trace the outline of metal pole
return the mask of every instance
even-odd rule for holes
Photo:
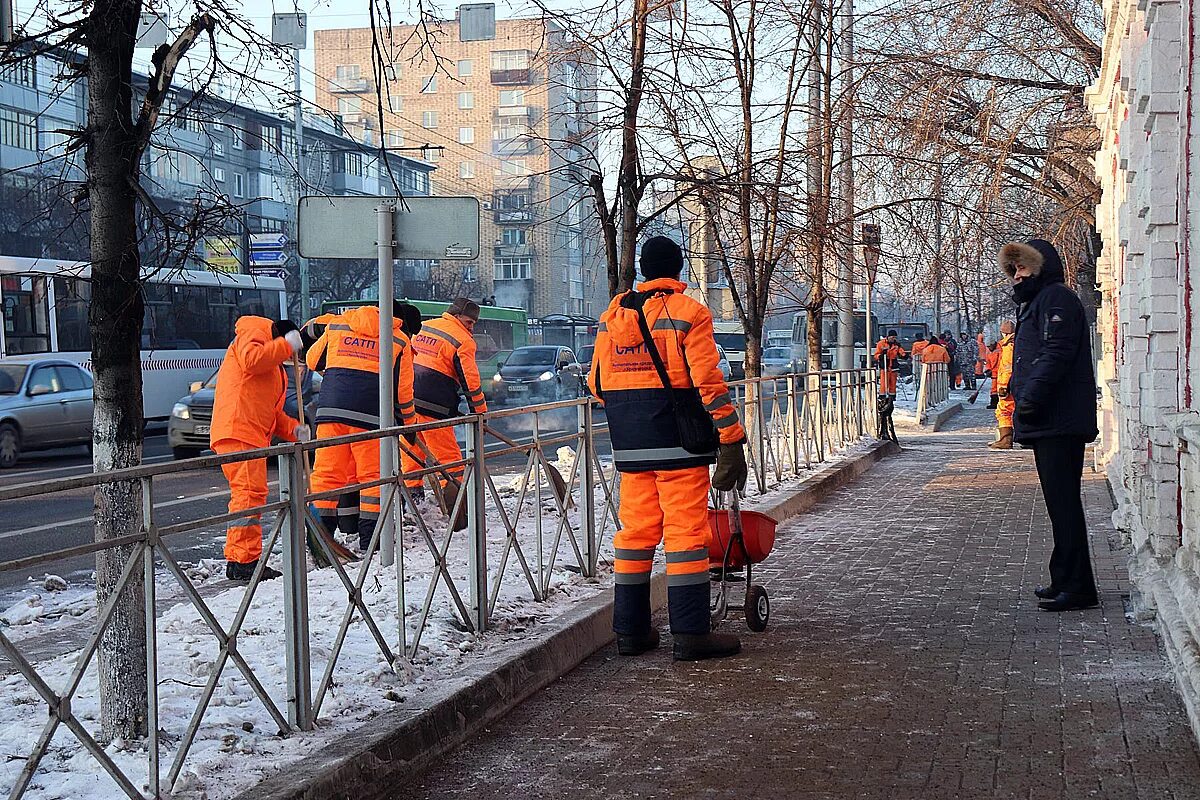
[[[597,543],[594,501],[595,497],[593,455],[594,451],[592,406],[590,398],[586,398],[579,407],[580,425],[582,432],[579,451],[577,458],[582,459],[581,488],[582,509],[581,518],[584,529],[585,565],[583,565],[583,576],[594,577],[597,563]]]
[[[853,30],[854,9],[853,0],[844,0],[840,36],[841,63],[843,79],[842,112],[839,128],[840,150],[839,182],[842,199],[842,226],[838,281],[840,298],[838,313],[839,322],[836,369],[846,370],[854,367],[854,297],[853,274],[855,250],[853,143],[853,91],[854,87],[853,68],[854,53]],[[869,352],[872,343],[868,337],[866,344]]]
[[[396,200],[381,199],[377,209],[378,286],[379,345],[379,429],[394,428],[394,349],[392,332],[394,219],[396,208]],[[380,561],[383,566],[392,566],[395,558],[394,516],[382,510],[378,522],[380,529]],[[395,436],[380,438],[380,478],[387,480],[396,478],[397,444]]]
[[[933,179],[934,183],[934,256],[933,260],[934,278],[934,335],[940,335],[942,331],[942,265],[941,261],[942,239],[942,206],[941,202],[942,188],[942,166],[940,160],[940,154],[938,152]]]
[[[162,797],[161,788],[159,741],[156,593],[155,578],[155,549],[159,542],[153,511],[153,479],[148,477],[141,480],[143,531],[146,537],[146,545],[143,555],[143,566],[147,681],[148,781],[153,799]]]
[[[287,677],[289,722],[299,730],[312,730],[311,662],[309,647],[309,623],[307,599],[307,566],[305,554],[305,486],[301,459],[308,457],[304,452],[279,456],[278,470],[281,499],[288,503],[286,524],[281,532],[283,543],[283,575],[286,670]]]
[[[0,0],[0,43],[7,43],[13,41],[13,0]]]
[[[487,529],[485,516],[486,510],[485,483],[486,479],[484,418],[477,415],[467,427],[468,431],[466,442],[470,471],[467,504],[468,530],[471,540],[468,550],[468,563],[470,590],[470,609],[473,625],[477,634],[486,630],[488,623],[488,577],[486,538]],[[537,511],[540,518],[541,509],[539,504]]]
[[[303,160],[303,123],[300,48],[293,48],[293,64],[295,75],[294,87],[296,98],[294,116],[294,122],[296,185],[296,194],[297,224],[298,218],[299,199],[302,195],[304,183]],[[301,308],[300,320],[307,320],[311,314],[310,280],[308,260],[300,255],[297,246],[297,259],[300,276]],[[293,232],[298,242],[298,223]]]

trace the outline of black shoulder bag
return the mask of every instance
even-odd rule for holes
[[[718,433],[711,416],[705,409],[698,388],[676,389],[672,387],[666,368],[656,347],[643,309],[646,297],[636,307],[640,328],[651,359],[663,385],[670,395],[675,414],[675,420],[681,444],[684,450],[695,455],[710,455],[718,450],[720,442]]]

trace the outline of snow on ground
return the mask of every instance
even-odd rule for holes
[[[363,588],[363,601],[390,648],[399,653],[398,584],[403,584],[405,637],[410,647],[419,633],[419,646],[412,658],[390,664],[357,612],[332,673],[335,678],[320,710],[317,730],[283,736],[254,690],[232,661],[226,661],[175,790],[175,797],[225,799],[346,734],[383,711],[424,692],[450,693],[457,687],[462,666],[482,653],[495,653],[538,634],[538,626],[558,616],[576,602],[606,590],[609,580],[614,522],[608,518],[601,537],[599,577],[583,578],[566,531],[560,533],[551,487],[543,480],[540,532],[532,482],[522,498],[522,475],[496,475],[495,486],[516,535],[534,584],[545,588],[544,600],[538,600],[514,550],[505,555],[508,533],[489,491],[488,546],[489,582],[494,588],[502,564],[490,631],[477,637],[462,623],[427,541],[410,521],[403,531],[403,581],[396,568],[372,563]],[[188,723],[221,656],[215,636],[172,577],[160,566],[157,664],[162,775],[164,782],[187,733]],[[258,586],[237,639],[237,649],[285,719],[287,694],[282,582],[276,579]],[[26,796],[38,799],[120,797],[120,789],[66,729],[60,726]],[[93,616],[91,587],[73,587],[48,575],[25,597],[1,613],[5,634],[15,641],[46,633],[51,626],[82,625]],[[0,678],[0,787],[12,787],[47,717],[45,704],[19,673]],[[347,604],[347,593],[333,568],[308,571],[313,694],[330,661]],[[228,631],[244,597],[244,587],[224,583],[221,562],[190,564],[185,569],[221,626]],[[468,602],[467,532],[455,533],[446,547],[446,520],[430,498],[417,505],[438,549],[446,548],[446,567],[464,603]],[[115,743],[106,751],[136,785],[148,791],[146,743]],[[94,658],[70,706],[93,736],[98,728],[97,674]],[[37,664],[39,675],[60,692],[79,659],[79,650]],[[570,482],[575,453],[563,446],[553,462]],[[605,492],[596,487],[596,524],[605,519]],[[567,518],[579,530],[578,489]],[[767,495],[789,490],[802,474],[771,488]],[[432,580],[435,584],[427,621],[420,620]],[[747,508],[761,503],[752,476]],[[844,449],[840,457],[855,454],[866,446],[866,440]],[[347,565],[352,580],[358,576],[358,565]],[[278,548],[270,561],[280,568]]]

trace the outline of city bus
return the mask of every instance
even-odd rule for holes
[[[838,315],[836,309],[825,309],[822,314],[821,335],[821,369],[833,369],[839,330]],[[874,350],[874,343],[867,343],[867,314],[865,308],[854,309],[853,366],[857,368],[868,367],[870,352]],[[792,345],[793,355],[802,370],[807,370],[808,352],[807,334],[808,330],[808,313],[800,312],[794,317],[792,333]],[[870,317],[871,336],[877,336],[880,330],[876,315],[872,313]]]
[[[147,268],[143,270],[144,317],[141,336],[141,366],[143,385],[143,410],[146,420],[167,420],[174,404],[190,391],[191,383],[206,380],[220,365],[233,336],[236,319],[246,314],[278,319],[287,317],[284,285],[282,279],[206,271],[170,270]],[[0,357],[50,352],[91,370],[91,339],[88,324],[88,309],[91,297],[90,266],[85,262],[0,256],[0,307],[3,311],[3,324],[0,328]]]
[[[493,306],[481,306],[480,318],[474,329],[473,334],[477,348],[476,360],[485,394],[489,394],[492,380],[504,358],[513,350],[529,343],[529,326],[525,309]],[[450,307],[448,302],[402,299],[418,308],[424,319],[432,319],[440,316]],[[341,313],[351,308],[366,305],[377,305],[378,300],[351,300],[347,301],[328,301],[322,304],[323,313]]]

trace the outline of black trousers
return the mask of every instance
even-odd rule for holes
[[[1033,445],[1037,470],[1053,532],[1054,546],[1049,565],[1052,585],[1061,592],[1094,597],[1096,589],[1091,565],[1085,519],[1081,496],[1081,481],[1086,442],[1078,437],[1051,437],[1036,440]]]

